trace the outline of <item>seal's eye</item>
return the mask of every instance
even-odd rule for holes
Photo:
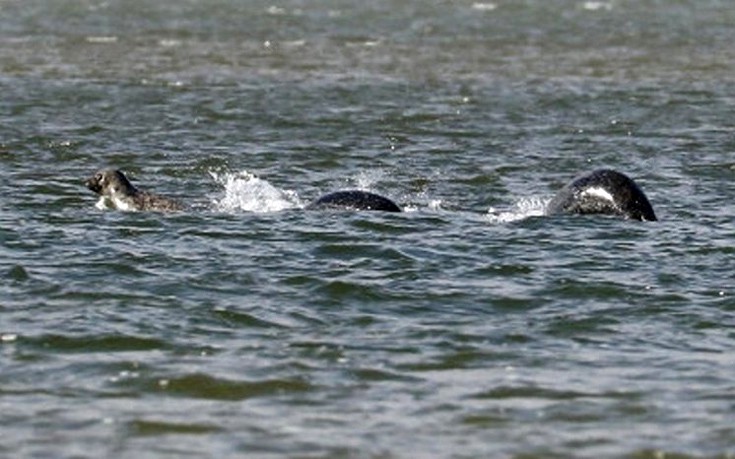
[[[102,183],[104,179],[104,178],[103,174],[99,173],[97,175],[96,173],[95,180],[98,181],[100,183]]]

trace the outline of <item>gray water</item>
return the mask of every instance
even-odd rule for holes
[[[0,0],[0,444],[1,457],[275,457],[722,458],[735,456],[735,322],[733,197],[735,172],[735,6],[731,1],[668,0],[550,1],[347,0],[256,2],[229,0]],[[600,167],[613,167],[633,177],[651,200],[660,221],[643,223],[601,216],[541,216],[546,201],[574,175]],[[98,167],[121,167],[139,187],[188,202],[190,210],[176,214],[102,211],[83,183]],[[324,192],[359,187],[389,196],[406,209],[405,213],[304,211],[304,205]]]

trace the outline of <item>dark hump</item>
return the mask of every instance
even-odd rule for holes
[[[631,219],[646,221],[653,221],[657,220],[653,209],[645,194],[634,181],[624,174],[610,169],[600,169],[582,175],[576,178],[559,191],[547,206],[546,213],[550,215],[566,213],[583,214],[601,214],[616,215]]]
[[[312,210],[365,210],[395,212],[401,212],[401,210],[392,200],[374,193],[358,190],[344,190],[327,194],[310,203],[306,208]]]

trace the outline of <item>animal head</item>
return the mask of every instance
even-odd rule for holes
[[[114,169],[105,169],[99,171],[92,177],[87,180],[86,183],[87,188],[96,193],[102,195],[113,195],[119,193],[130,194],[136,191],[135,187],[130,183],[126,177],[121,171]]]
[[[634,181],[622,173],[609,169],[600,169],[579,176],[560,190],[547,206],[547,214],[569,213],[584,214],[601,214],[616,215],[630,219],[646,221],[657,221],[656,217],[652,207],[646,196]]]

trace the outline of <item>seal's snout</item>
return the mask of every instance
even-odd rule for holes
[[[100,174],[96,174],[95,176],[91,177],[85,181],[85,184],[88,189],[98,194],[101,194],[102,188],[100,177]]]
[[[143,191],[140,191],[132,185],[121,171],[114,169],[103,169],[84,182],[87,188],[102,197],[97,208],[114,208],[129,211],[158,211],[167,212],[180,210],[184,208],[178,202]]]

